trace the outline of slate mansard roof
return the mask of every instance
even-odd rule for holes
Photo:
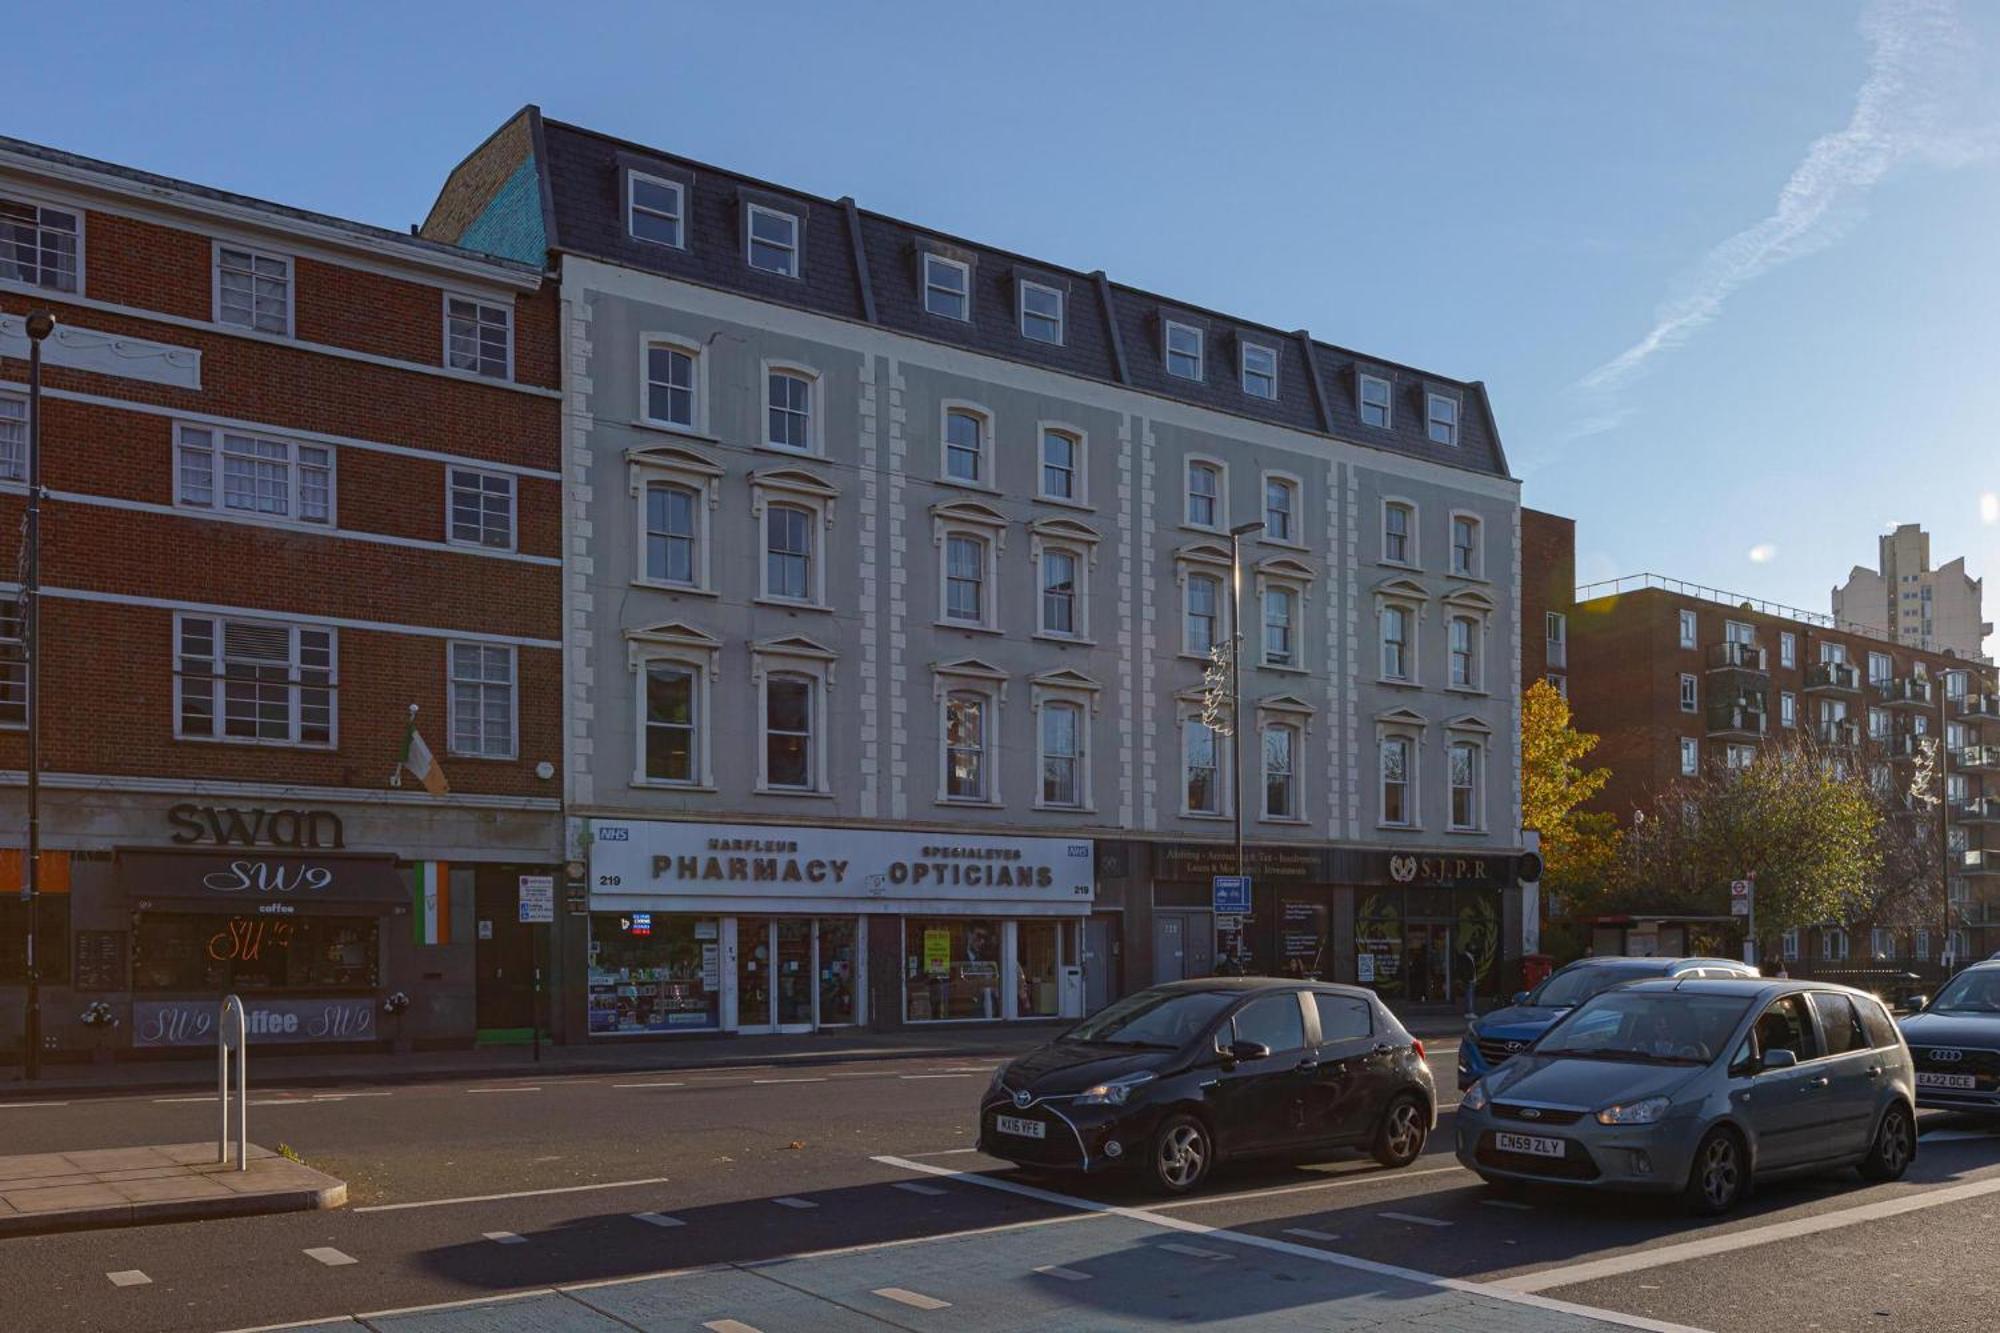
[[[1491,475],[1508,476],[1507,462],[1483,384],[1444,377],[1137,289],[858,208],[852,199],[827,200],[549,119],[531,105],[515,116],[454,170],[422,230],[440,241],[491,248],[528,262],[575,254],[1132,389],[1244,417]],[[681,183],[687,200],[683,249],[634,239],[626,229],[624,191],[630,170]],[[753,269],[745,261],[745,218],[751,202],[778,208],[801,219],[801,276],[793,278]],[[970,265],[973,317],[965,322],[933,315],[923,309],[920,276],[925,251]],[[1064,342],[1057,346],[1021,336],[1017,285],[1024,279],[1064,291]],[[1203,380],[1196,381],[1166,372],[1163,345],[1167,319],[1203,329]],[[1278,354],[1279,388],[1275,402],[1242,392],[1239,370],[1242,342],[1262,343]],[[1428,437],[1426,394],[1443,393],[1459,401],[1459,444],[1441,445]],[[1364,426],[1358,409],[1362,373],[1391,381],[1392,425]]]

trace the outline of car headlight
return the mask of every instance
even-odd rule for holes
[[[1475,1112],[1485,1109],[1490,1101],[1483,1079],[1473,1084],[1466,1092],[1460,1104],[1461,1108]]]
[[[1001,1091],[1004,1087],[1004,1079],[1008,1066],[1004,1064],[995,1068],[989,1084],[989,1092]]]
[[[1127,1102],[1133,1090],[1157,1077],[1151,1071],[1127,1075],[1098,1084],[1084,1090],[1077,1098],[1077,1104],[1122,1106]]]
[[[1597,1112],[1595,1117],[1601,1125],[1645,1125],[1657,1122],[1665,1115],[1671,1104],[1670,1099],[1664,1096],[1657,1096],[1626,1104],[1619,1104],[1606,1107]]]

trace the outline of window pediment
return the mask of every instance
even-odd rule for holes
[[[933,505],[930,510],[933,518],[941,523],[966,523],[1004,530],[1008,523],[1006,516],[987,505],[973,501],[943,501]]]
[[[624,632],[628,648],[628,667],[636,671],[644,660],[662,657],[677,658],[683,661],[704,663],[712,679],[718,674],[718,661],[722,643],[720,639],[684,622],[668,622],[642,628],[628,629]]]
[[[1209,542],[1195,542],[1178,548],[1174,554],[1175,561],[1219,565],[1227,567],[1233,562],[1229,547]]]
[[[994,693],[1004,701],[1006,685],[1010,678],[1007,672],[981,659],[968,657],[931,663],[935,699],[941,699],[952,687],[970,682],[982,683],[992,688]]]
[[[1493,599],[1481,590],[1474,588],[1459,588],[1443,596],[1442,602],[1449,607],[1474,611],[1488,615],[1495,611],[1496,605]]]
[[[1063,517],[1036,519],[1028,525],[1031,534],[1040,539],[1071,542],[1094,545],[1102,540],[1101,534],[1090,526],[1077,520]]]
[[[1308,718],[1316,714],[1317,710],[1312,704],[1293,694],[1278,694],[1264,697],[1256,702],[1257,709],[1261,712],[1285,714]]]
[[[1494,734],[1492,726],[1483,719],[1471,714],[1463,714],[1447,720],[1444,724],[1447,730],[1488,735]]]
[[[1254,567],[1259,578],[1273,578],[1307,584],[1317,577],[1317,572],[1311,565],[1290,556],[1276,555],[1258,561]]]
[[[711,510],[719,506],[720,482],[724,474],[722,466],[698,451],[676,446],[657,446],[648,448],[627,449],[625,455],[628,466],[628,485],[631,496],[640,497],[648,481],[677,481],[702,494]]]
[[[1429,721],[1421,715],[1407,708],[1395,708],[1375,714],[1375,721],[1381,725],[1421,729],[1428,727]]]
[[[1103,688],[1098,682],[1080,672],[1066,668],[1034,674],[1029,680],[1033,685],[1045,688],[1079,690],[1097,692]]]
[[[755,655],[784,656],[829,661],[836,660],[839,654],[805,635],[792,635],[753,641],[749,650]]]
[[[749,478],[752,486],[810,496],[821,499],[833,499],[839,495],[839,489],[831,483],[806,470],[787,467],[775,467],[752,471]]]
[[[1392,577],[1378,582],[1372,590],[1376,598],[1416,602],[1428,602],[1431,593],[1418,581],[1402,577]]]

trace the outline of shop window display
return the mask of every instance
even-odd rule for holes
[[[1017,927],[1017,1016],[1022,1017],[1054,1017],[1060,1014],[1060,980],[1058,942],[1059,923],[1051,921],[1021,921]]]
[[[591,918],[590,963],[588,983],[588,1028],[593,1035],[697,1030],[718,1028],[721,985],[720,928],[717,920],[632,911],[621,915],[598,914]]]
[[[907,1021],[999,1019],[1003,1013],[1000,987],[1001,923],[995,920],[955,918],[933,919],[906,918],[904,948]]]
[[[259,916],[149,915],[139,918],[133,938],[133,985],[137,991],[315,991],[375,989],[379,981],[379,923],[371,917],[284,918]]]

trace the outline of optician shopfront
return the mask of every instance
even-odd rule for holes
[[[587,1029],[594,1038],[690,1032],[800,1032],[826,1028],[1075,1017],[1083,1012],[1079,923],[1089,914],[1094,895],[1094,855],[1091,840],[830,828],[592,819],[589,824]]]

